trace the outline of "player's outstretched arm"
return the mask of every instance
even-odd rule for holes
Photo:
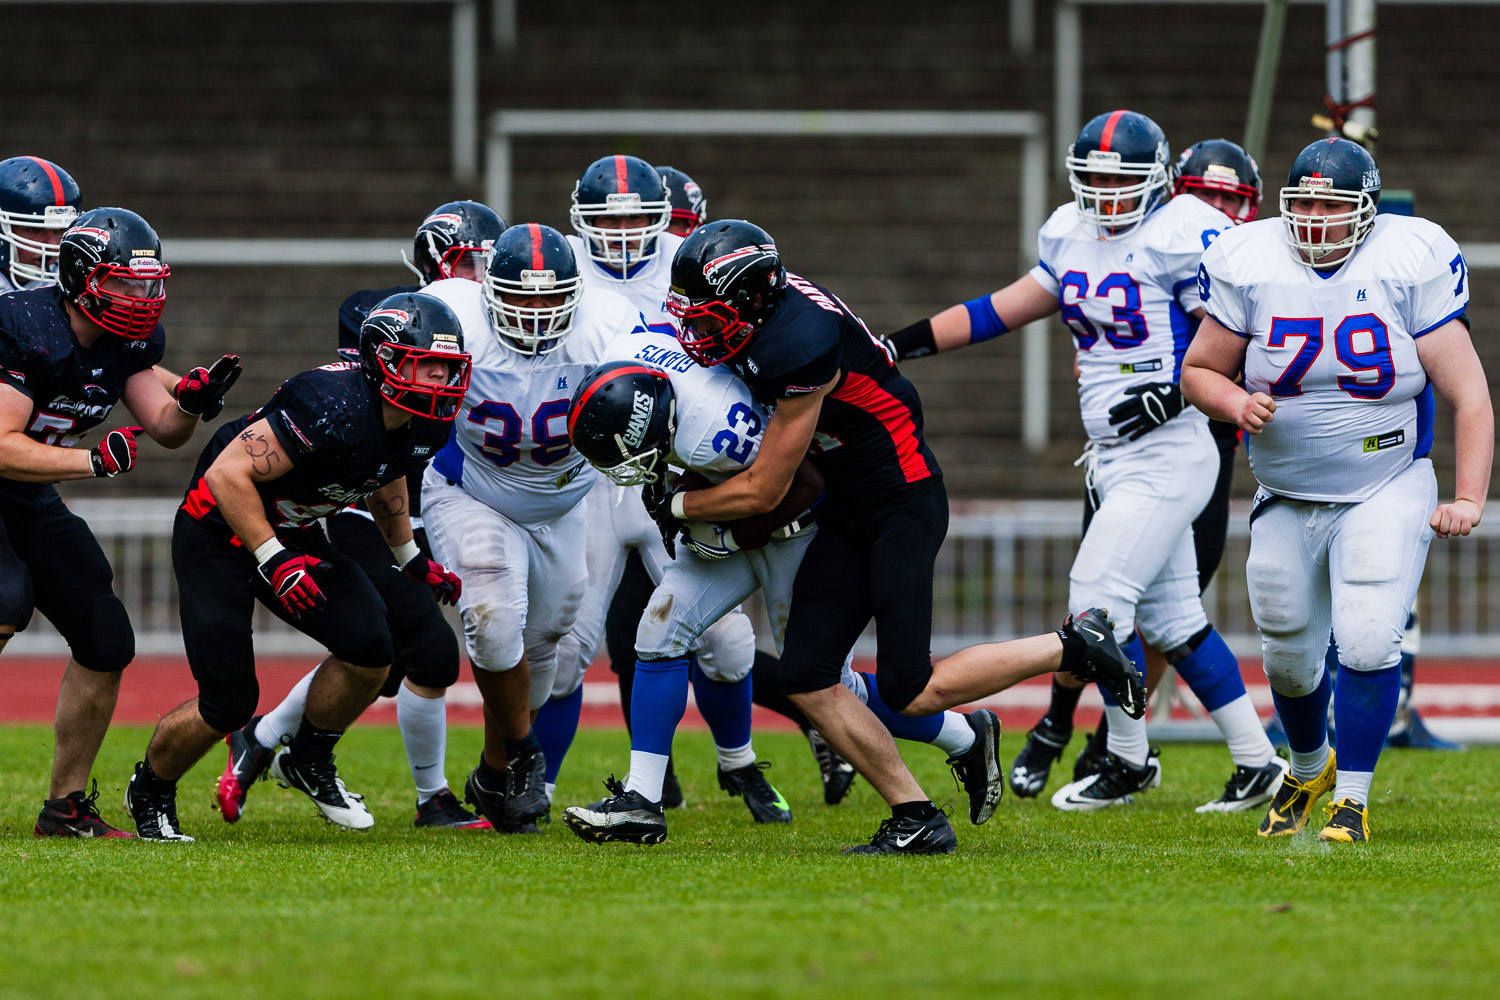
[[[769,512],[784,498],[813,439],[823,399],[838,383],[838,376],[814,392],[780,399],[769,422],[753,463],[748,469],[711,488],[673,494],[671,514],[680,520],[702,520],[724,522]]]
[[[1212,418],[1231,423],[1252,434],[1260,434],[1273,417],[1277,405],[1270,396],[1262,392],[1250,393],[1233,381],[1243,366],[1248,341],[1224,327],[1210,315],[1205,316],[1184,358],[1179,384],[1184,398]]]
[[[9,384],[0,383],[0,476],[19,482],[51,482],[89,478],[95,475],[90,451],[49,445],[34,440],[25,434],[32,412],[32,400]]]
[[[122,396],[125,405],[151,438],[164,447],[176,449],[186,443],[200,422],[197,414],[189,414],[180,409],[171,393],[163,384],[164,378],[171,377],[171,373],[152,368],[137,372],[127,380]]]
[[[984,341],[1057,312],[1059,304],[1055,295],[1044,288],[1028,273],[1011,284],[990,294],[954,306],[887,336],[884,340],[900,360],[942,352]]]
[[[1490,482],[1494,443],[1494,418],[1487,380],[1466,326],[1457,318],[1416,339],[1418,358],[1437,392],[1454,410],[1455,451],[1457,468],[1455,499],[1450,503],[1439,504],[1432,516],[1430,524],[1439,537],[1468,534],[1480,521],[1486,501]]]

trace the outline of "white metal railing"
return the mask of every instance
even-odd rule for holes
[[[940,655],[973,643],[1039,633],[1055,628],[1066,612],[1068,574],[1081,530],[1081,501],[986,501],[953,503],[950,531],[936,565],[933,650]],[[70,506],[89,522],[115,567],[116,589],[131,613],[141,654],[181,654],[175,581],[171,570],[170,535],[178,499],[75,500]],[[1425,654],[1454,656],[1500,656],[1500,521],[1491,518],[1466,539],[1433,541],[1419,603]],[[1206,596],[1210,617],[1239,655],[1258,656],[1259,643],[1249,611],[1243,570],[1248,549],[1248,506],[1232,506],[1225,560]],[[317,648],[311,641],[259,608],[255,624],[257,649],[266,654],[311,652]],[[9,644],[13,653],[57,653],[65,649],[60,637],[39,615],[28,629]],[[860,653],[873,653],[873,634],[861,639]]]

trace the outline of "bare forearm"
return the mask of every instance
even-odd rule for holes
[[[792,475],[777,476],[770,470],[759,470],[753,465],[748,471],[739,474],[719,485],[708,489],[686,493],[683,498],[683,510],[687,519],[723,522],[772,511],[781,501],[790,487]]]
[[[1486,502],[1491,477],[1494,443],[1493,408],[1486,394],[1482,399],[1461,407],[1455,412],[1456,498],[1472,501],[1482,511]]]
[[[1184,365],[1180,379],[1180,386],[1185,399],[1211,418],[1237,424],[1247,394],[1246,390],[1219,372],[1209,368],[1188,365]]]
[[[366,505],[389,548],[394,549],[411,541],[413,537],[409,512],[409,503],[406,483],[404,479],[391,484],[370,497]]]
[[[92,478],[93,470],[89,451],[42,444],[19,432],[10,432],[0,437],[0,476],[19,482],[51,482]]]
[[[210,467],[204,478],[219,510],[235,534],[252,554],[262,544],[274,537],[274,530],[265,516],[263,502],[254,482],[247,476]]]
[[[185,413],[173,399],[160,410],[153,425],[148,425],[148,433],[158,444],[170,449],[179,448],[190,440],[201,422],[198,415]]]

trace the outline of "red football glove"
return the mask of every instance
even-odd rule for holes
[[[183,376],[175,388],[174,393],[178,406],[186,413],[199,416],[206,420],[215,418],[223,409],[223,397],[236,381],[242,371],[238,355],[226,354],[213,364],[210,368],[196,367]]]
[[[419,554],[402,566],[402,572],[414,579],[430,587],[439,602],[448,605],[456,605],[462,590],[462,583],[460,579],[440,563],[424,555]]]
[[[138,443],[135,436],[143,431],[142,426],[127,426],[110,431],[91,451],[90,456],[93,475],[97,477],[113,477],[133,469],[137,457]]]
[[[271,587],[286,610],[295,619],[300,618],[303,612],[315,610],[325,604],[328,600],[311,575],[313,570],[328,566],[325,562],[313,556],[281,548],[259,565],[259,573]]]

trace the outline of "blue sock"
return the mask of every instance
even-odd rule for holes
[[[1143,644],[1139,634],[1135,632],[1129,640],[1121,646],[1123,652],[1134,664],[1144,678],[1145,670],[1145,661]],[[1098,689],[1106,705],[1118,707],[1118,702],[1105,687],[1099,684]]]
[[[632,725],[632,749],[665,756],[670,754],[675,729],[685,713],[689,683],[690,660],[686,658],[654,661],[637,661],[630,708]]]
[[[1211,712],[1235,700],[1246,693],[1237,660],[1218,632],[1211,628],[1190,655],[1174,666],[1179,675],[1207,710]]]
[[[894,737],[911,741],[931,744],[942,731],[943,717],[941,713],[929,716],[909,717],[895,711],[885,704],[879,693],[875,674],[862,673],[867,693],[867,706]]]
[[[1333,689],[1331,673],[1325,669],[1318,685],[1312,692],[1302,696],[1284,695],[1272,689],[1273,700],[1290,748],[1293,752],[1309,754],[1317,752],[1327,738],[1327,709]]]
[[[1335,724],[1339,737],[1337,765],[1340,771],[1373,772],[1395,715],[1400,688],[1400,669],[1398,665],[1375,671],[1366,671],[1344,668],[1340,672],[1334,695]]]
[[[715,745],[727,750],[740,748],[751,742],[751,719],[753,683],[750,673],[735,683],[712,680],[694,663],[691,669],[691,682],[697,707],[710,729]]]
[[[569,696],[549,699],[539,710],[533,727],[545,755],[545,782],[555,785],[562,762],[575,737],[579,724],[583,699],[582,685]]]

